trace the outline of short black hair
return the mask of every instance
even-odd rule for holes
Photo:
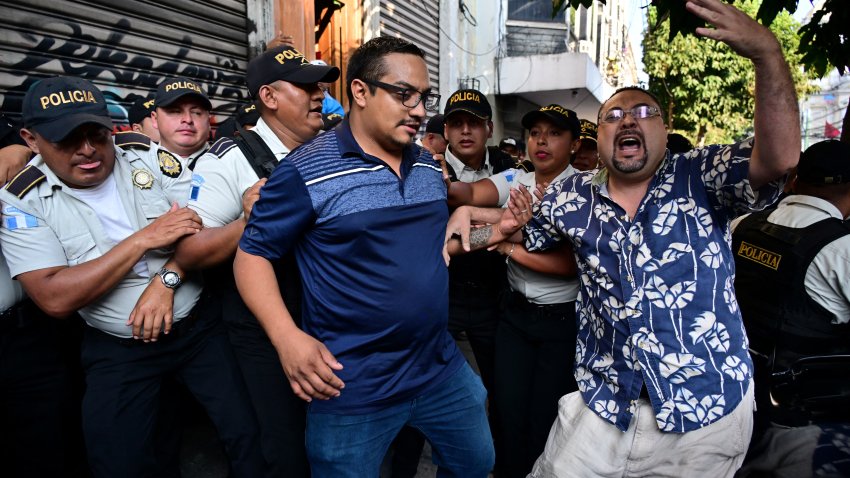
[[[637,91],[642,93],[648,96],[655,102],[658,107],[661,114],[662,120],[665,120],[664,112],[661,101],[657,97],[657,96],[648,90],[642,87],[635,85],[618,88],[608,99],[607,99],[602,103],[599,109],[597,116],[597,123],[601,117],[605,104],[612,98],[618,94],[622,92],[629,91]]]
[[[424,59],[424,52],[414,44],[404,39],[388,36],[382,36],[370,40],[359,47],[352,55],[349,60],[346,73],[346,89],[350,104],[353,99],[351,84],[355,79],[367,81],[377,81],[386,74],[387,69],[384,60],[385,55],[396,53],[416,55]],[[375,86],[369,85],[370,93],[375,94]]]
[[[669,133],[667,137],[667,147],[672,154],[681,153],[690,151],[695,148],[692,143],[684,136],[678,133]]]

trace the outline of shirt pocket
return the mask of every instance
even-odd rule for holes
[[[93,259],[97,257],[97,248],[96,243],[90,233],[86,232],[59,238],[65,253],[69,266],[74,266]]]

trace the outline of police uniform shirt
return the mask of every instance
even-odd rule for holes
[[[218,154],[220,142],[216,143],[215,148],[200,158],[195,167],[192,178],[192,188],[188,205],[198,213],[207,227],[219,227],[228,224],[243,215],[242,198],[244,191],[256,183],[259,179],[255,171],[238,146],[232,140],[224,139],[226,151]],[[285,157],[290,152],[261,117],[252,130],[265,142],[278,161]]]
[[[511,289],[524,295],[529,302],[542,305],[553,304],[575,301],[578,293],[579,285],[578,279],[565,279],[556,275],[540,273],[532,270],[508,259],[507,276]],[[520,169],[509,169],[488,178],[496,187],[499,197],[499,205],[503,208],[507,207],[510,189],[524,185],[530,192],[536,187],[535,172],[526,172]],[[555,183],[576,173],[573,167],[568,165],[551,183]]]
[[[2,225],[0,239],[12,277],[31,271],[60,266],[72,267],[100,257],[116,245],[105,232],[96,211],[75,196],[70,190],[45,164],[39,154],[30,162],[30,166],[37,167],[46,178],[18,197],[3,188],[0,193],[3,205]],[[169,191],[163,189],[162,175],[156,162],[150,161],[150,157],[129,154],[117,147],[113,175],[123,204],[133,229],[138,231],[170,209]],[[131,271],[109,292],[80,310],[80,314],[90,326],[120,337],[132,337],[132,328],[125,324],[138,299],[149,283],[149,279],[166,263],[172,250],[148,250],[143,258],[147,261],[148,276],[143,277]],[[173,315],[176,321],[186,317],[197,302],[201,289],[201,283],[189,277],[175,293]],[[187,190],[188,185],[176,180],[169,183],[171,188]]]
[[[189,168],[195,158],[203,155],[209,150],[209,146],[206,142],[202,147],[185,158],[168,150],[160,144],[152,143],[149,153],[152,163],[157,165],[162,175],[163,185],[169,195],[169,200],[173,202],[177,202],[180,207],[186,207],[190,191],[192,172]],[[172,187],[178,184],[183,188]]]
[[[453,170],[458,181],[469,183],[490,177],[493,173],[493,168],[489,160],[489,150],[485,148],[485,156],[481,168],[477,170],[473,169],[465,164],[452,153],[449,147],[445,152],[445,158],[447,163]]]
[[[133,143],[129,146],[123,148],[124,158],[141,158],[146,162],[155,165],[159,171],[162,188],[171,203],[177,202],[180,207],[186,206],[191,183],[191,173],[187,166],[192,159],[184,159],[154,142],[150,141],[149,147],[138,143]],[[208,149],[206,142],[203,147],[189,157],[191,158],[201,155]],[[128,133],[119,133],[114,136],[117,148],[121,148],[119,135]],[[138,132],[133,134],[147,137]],[[164,151],[166,155],[159,156]]]
[[[25,295],[19,282],[12,279],[7,262],[4,256],[0,252],[0,312],[6,311],[21,301]]]
[[[827,244],[816,256],[807,270],[804,283],[806,291],[813,300],[837,316],[837,323],[847,323],[850,319],[850,256],[850,234]],[[775,210],[768,216],[768,222],[782,226],[794,228],[804,228],[829,217],[844,220],[839,210],[831,203],[820,198],[806,195],[792,195],[783,199]],[[731,227],[733,231],[746,215],[733,220]]]

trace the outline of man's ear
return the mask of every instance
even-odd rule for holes
[[[264,85],[260,87],[257,95],[257,99],[262,103],[265,109],[272,111],[276,111],[278,106],[277,103],[277,99],[275,95],[275,88],[270,85]]]
[[[157,117],[157,111],[155,110],[153,111],[152,111],[150,115],[152,126],[155,129],[159,130],[158,126]]]
[[[364,108],[366,105],[366,97],[369,91],[369,88],[367,84],[361,80],[355,79],[351,82],[350,86],[352,97],[353,102],[357,104],[359,107]]]
[[[26,142],[28,147],[36,154],[40,154],[39,148],[37,144],[36,139],[35,133],[25,128],[20,129],[20,134],[22,138]]]
[[[487,138],[492,138],[494,127],[493,122],[490,120],[487,121],[488,130],[488,134]]]

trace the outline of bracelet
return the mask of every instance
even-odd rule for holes
[[[510,262],[510,259],[514,251],[515,247],[515,243],[512,243],[511,248],[506,256],[506,258],[505,260],[506,264]]]

